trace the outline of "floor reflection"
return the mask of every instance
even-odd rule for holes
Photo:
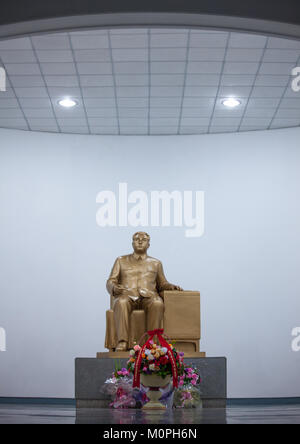
[[[196,424],[211,423],[226,424],[226,409],[170,409],[165,411],[155,410],[148,410],[124,409],[122,410],[110,409],[83,408],[76,411],[76,423],[79,424]]]
[[[0,424],[75,424],[114,424],[124,425],[137,424],[144,424],[148,425],[155,424],[226,424],[300,424],[300,404],[276,405],[251,405],[229,406],[225,409],[219,408],[189,409],[181,409],[162,411],[149,411],[129,409],[127,410],[115,410],[107,408],[81,408],[76,410],[73,406],[54,405],[6,404],[0,404]]]

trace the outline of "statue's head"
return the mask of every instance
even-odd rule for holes
[[[133,235],[132,240],[132,245],[135,253],[140,254],[145,254],[147,251],[150,245],[150,236],[145,232],[137,232]]]

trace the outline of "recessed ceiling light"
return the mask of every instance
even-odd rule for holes
[[[224,100],[223,99],[222,104],[227,107],[232,108],[239,106],[241,103],[242,102],[234,98],[228,98]]]
[[[67,108],[69,108],[73,107],[77,105],[77,102],[74,100],[69,98],[66,98],[59,100],[59,102],[58,102],[60,106]]]

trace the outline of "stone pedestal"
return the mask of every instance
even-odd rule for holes
[[[75,395],[77,408],[85,408],[96,407],[94,408],[108,407],[110,401],[101,393],[101,389],[106,379],[112,374],[114,367],[114,359],[110,358],[101,359],[97,358],[75,358]],[[203,407],[225,407],[226,403],[227,391],[226,358],[222,357],[204,357],[202,358],[185,358],[185,363],[196,366],[199,370],[202,378],[201,391],[201,395],[203,402]],[[120,360],[120,365],[126,367],[127,358]]]

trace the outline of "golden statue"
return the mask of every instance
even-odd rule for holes
[[[169,339],[176,343],[177,350],[183,351],[186,357],[205,357],[205,352],[200,351],[199,343],[201,336],[200,313],[200,291],[183,291],[179,286],[171,284],[166,280],[161,262],[147,255],[147,251],[150,245],[150,236],[144,232],[138,232],[133,235],[133,254],[117,257],[107,283],[107,289],[110,294],[110,308],[106,312],[106,325],[105,346],[110,352],[97,352],[97,358],[126,358],[128,354],[127,350],[134,346],[146,331],[162,328]]]
[[[153,330],[161,327],[164,313],[164,302],[160,295],[164,291],[183,291],[179,286],[169,283],[164,274],[162,263],[158,260],[147,255],[147,251],[150,245],[150,236],[144,232],[138,232],[133,235],[132,245],[134,252],[128,255],[118,257],[115,262],[108,280],[107,281],[107,289],[111,296],[113,301],[112,305],[114,316],[114,323],[117,340],[116,351],[127,351],[130,340],[129,338],[130,332],[130,317],[133,310],[144,310],[146,317],[146,325],[143,330]]]

